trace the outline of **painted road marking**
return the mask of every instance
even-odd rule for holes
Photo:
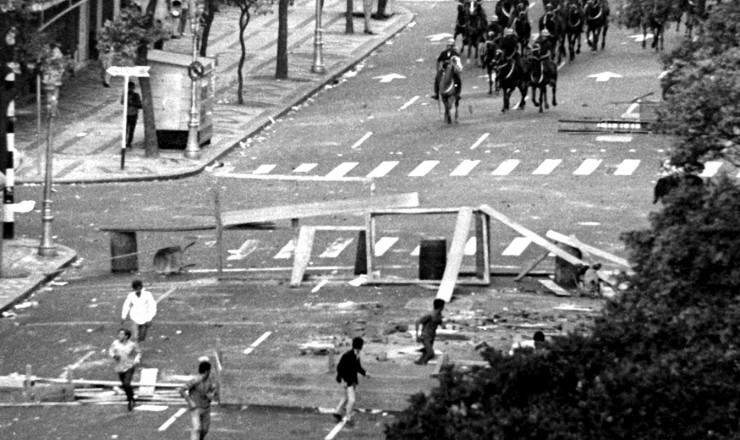
[[[596,137],[596,141],[601,142],[616,142],[627,143],[632,141],[633,137],[630,135],[600,135]]]
[[[383,256],[399,239],[398,237],[383,237],[375,243],[375,251],[374,255],[377,257]]]
[[[180,408],[176,413],[167,420],[164,424],[159,427],[158,431],[162,432],[164,431],[175,422],[178,418],[184,414],[187,410],[186,408]]]
[[[64,368],[64,372],[60,374],[59,378],[62,379],[66,379],[69,370],[74,370],[78,368],[86,360],[90,357],[95,354],[95,351],[91,351],[87,353],[73,364],[71,364]]]
[[[319,258],[335,258],[355,239],[351,238],[337,238],[329,247],[328,246],[320,256],[319,254]]]
[[[267,331],[251,344],[248,348],[244,350],[243,354],[249,354],[258,346],[268,338],[272,333],[271,331]]]
[[[531,240],[525,237],[516,237],[508,246],[502,253],[501,255],[506,256],[520,256],[524,252],[531,242]]]
[[[335,437],[339,432],[345,425],[347,420],[343,420],[337,424],[327,435],[324,440],[333,440]]]
[[[252,239],[248,239],[236,250],[226,250],[230,254],[227,258],[227,260],[242,260],[244,259],[258,248],[259,240]]]
[[[310,171],[315,168],[318,164],[316,163],[303,163],[297,167],[293,170],[293,172],[298,173],[306,173]]]
[[[373,132],[368,132],[364,135],[357,141],[351,147],[351,149],[354,149],[358,147],[369,138],[372,136]]]
[[[539,167],[532,172],[532,174],[539,175],[544,175],[549,174],[563,161],[559,159],[547,159],[541,163]]]
[[[492,175],[500,176],[507,175],[510,173],[519,165],[520,161],[515,159],[509,159],[502,162],[491,174]]]
[[[272,258],[277,259],[290,259],[292,256],[295,249],[295,239],[292,239]]]
[[[322,287],[328,283],[328,281],[327,279],[323,279],[310,291],[313,293],[315,293],[319,291]]]
[[[469,256],[475,255],[477,248],[477,246],[476,237],[470,237],[466,243],[464,249],[464,255]]]
[[[608,72],[603,72],[596,74],[589,75],[588,78],[596,78],[596,82],[606,82],[610,80],[612,78],[620,78],[624,77],[622,75],[610,72],[606,71]]]
[[[393,168],[399,164],[399,161],[384,161],[378,166],[369,173],[366,177],[371,178],[378,177],[382,177],[388,174]]]
[[[625,113],[621,115],[621,118],[639,118],[639,111],[638,113],[634,113],[635,110],[639,108],[640,104],[640,103],[635,102],[630,105]]]
[[[704,169],[700,175],[699,173],[699,177],[711,177],[715,175],[723,164],[723,162],[719,161],[709,161],[704,163]]]
[[[407,108],[416,102],[420,97],[418,96],[414,96],[413,98],[408,101],[402,106],[397,110],[400,111],[401,111]]]
[[[257,168],[252,174],[262,175],[267,174],[268,174],[277,166],[273,164],[265,164],[267,165],[262,165]]]
[[[613,175],[630,175],[636,170],[640,163],[640,160],[634,159],[627,159],[622,161],[617,167]]]
[[[424,176],[440,163],[440,161],[434,160],[425,160],[407,175],[410,177],[419,177]]]
[[[158,303],[165,299],[177,289],[176,287],[172,287],[160,297],[155,301]]]
[[[344,176],[359,164],[358,162],[344,162],[338,166],[328,173],[325,177],[328,178],[339,178]]]
[[[410,254],[410,256],[419,256],[420,254],[420,245],[417,245],[412,251]]]
[[[601,163],[603,161],[599,159],[586,159],[573,173],[573,175],[589,175],[595,171]]]
[[[464,176],[470,173],[480,162],[480,160],[463,160],[463,162],[455,168],[449,176]]]
[[[480,137],[470,148],[471,150],[476,148],[484,141],[488,138],[490,134],[488,133],[484,133],[484,134],[480,136]]]

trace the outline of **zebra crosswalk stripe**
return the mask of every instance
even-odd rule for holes
[[[425,160],[407,175],[410,177],[421,177],[427,174],[435,167],[441,162],[437,160]]]
[[[399,161],[384,161],[369,173],[366,177],[370,178],[377,177],[382,177],[388,174],[393,168],[399,164]]]
[[[360,163],[356,162],[343,162],[338,166],[328,173],[325,177],[328,178],[340,178],[345,176],[349,172],[356,167]]]
[[[374,255],[377,257],[383,256],[399,239],[398,237],[383,237],[375,243],[375,251]]]
[[[506,256],[519,256],[524,252],[531,242],[531,240],[525,237],[516,237],[507,247],[502,253],[501,255]]]
[[[470,173],[480,162],[480,160],[463,160],[463,162],[459,165],[451,172],[450,176],[464,176]]]
[[[354,239],[352,238],[336,238],[330,246],[325,249],[323,253],[319,255],[319,258],[335,258],[339,256],[342,252]]]
[[[302,163],[292,171],[295,173],[306,173],[310,171],[315,168],[318,164],[316,163]]]
[[[603,161],[599,159],[586,159],[573,173],[573,175],[589,175],[595,171],[601,163]]]
[[[532,174],[537,175],[542,175],[549,174],[554,171],[555,168],[561,164],[562,160],[560,159],[545,159],[538,167],[538,168],[533,171]]]
[[[625,159],[618,165],[613,175],[621,176],[626,175],[630,175],[636,170],[640,163],[640,160],[632,159]]]
[[[277,166],[274,164],[266,164],[259,166],[254,172],[253,170],[253,174],[268,174]]]
[[[272,258],[277,259],[290,259],[292,256],[295,249],[295,241],[296,240],[292,239]]]
[[[507,175],[510,173],[519,165],[520,161],[515,159],[507,159],[500,164],[491,174],[495,176],[502,176]]]
[[[699,177],[713,177],[719,170],[724,163],[720,161],[709,161],[704,163],[704,169],[700,175],[699,173]]]

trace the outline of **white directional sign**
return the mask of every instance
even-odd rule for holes
[[[440,34],[435,34],[426,36],[426,38],[430,40],[430,42],[436,42],[441,41],[445,39],[452,38],[453,36],[452,34],[448,33],[438,33]]]
[[[603,73],[594,74],[587,76],[590,78],[596,78],[596,82],[605,82],[612,78],[622,78],[623,76],[615,73],[609,72],[601,72]]]
[[[112,76],[139,77],[149,77],[149,72],[150,66],[130,66],[126,67],[118,66],[112,66],[105,71]]]
[[[380,76],[375,77],[372,79],[380,79],[381,84],[382,83],[386,83],[390,82],[395,79],[406,79],[406,77],[402,75],[398,74],[393,73]]]

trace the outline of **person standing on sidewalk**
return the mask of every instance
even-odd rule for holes
[[[134,406],[134,397],[133,388],[131,384],[136,366],[141,362],[141,352],[139,346],[135,342],[131,341],[131,331],[127,329],[120,329],[118,335],[118,339],[114,340],[109,349],[109,354],[113,359],[115,363],[115,370],[118,375],[127,399],[127,406],[130,412]]]
[[[433,311],[423,316],[416,321],[415,326],[415,334],[418,342],[423,343],[422,356],[414,363],[418,365],[426,365],[429,361],[435,357],[433,345],[436,335],[437,326],[444,328],[442,312],[445,304],[444,300],[438,298],[433,301]],[[419,328],[420,324],[422,327],[421,336],[419,333]]]
[[[363,0],[364,25],[364,34],[372,35],[376,34],[370,29],[370,20],[372,12],[373,0]]]
[[[337,366],[337,372],[336,381],[341,384],[344,381],[345,394],[336,409],[333,415],[338,422],[342,420],[341,410],[346,406],[344,419],[346,423],[351,426],[352,422],[351,418],[356,400],[356,387],[358,384],[358,372],[367,378],[367,375],[360,362],[360,353],[364,345],[364,340],[360,337],[355,337],[352,341],[352,349],[343,354]]]
[[[135,83],[131,81],[128,84],[128,99],[126,113],[127,111],[126,124],[126,148],[131,148],[138,117],[138,113],[142,106],[141,96],[136,92]],[[125,103],[123,97],[121,99],[121,104]]]
[[[211,402],[215,399],[218,394],[218,390],[216,382],[211,375],[211,365],[208,357],[204,356],[199,359],[198,376],[192,379],[179,389],[179,393],[186,400],[191,416],[192,425],[191,440],[204,440],[210,428],[210,408]]]
[[[123,323],[128,315],[132,322],[132,327],[133,339],[138,342],[144,341],[149,327],[157,312],[157,304],[152,295],[149,291],[143,289],[143,285],[142,281],[137,279],[132,282],[133,291],[129,293],[123,305],[121,317]]]

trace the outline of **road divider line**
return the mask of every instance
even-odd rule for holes
[[[410,106],[417,101],[420,97],[419,96],[415,96],[408,101],[402,106],[397,110],[400,111],[404,110]]]
[[[335,437],[339,432],[345,425],[347,420],[343,420],[337,424],[327,435],[324,440],[331,440],[335,438]]]
[[[355,149],[358,147],[367,140],[371,135],[372,137],[373,132],[368,132],[360,138],[356,143],[351,146],[351,149]]]
[[[160,303],[161,301],[165,299],[177,289],[177,287],[172,287],[160,297],[156,300],[156,303]]]
[[[471,150],[476,148],[484,141],[489,137],[490,133],[484,133],[484,134],[480,136],[480,137],[470,148]]]
[[[248,348],[244,350],[244,354],[249,354],[273,333],[271,331],[267,331],[251,344]]]
[[[176,413],[167,420],[164,424],[159,427],[158,432],[162,432],[169,428],[178,418],[184,414],[187,410],[186,408],[180,408]]]
[[[327,279],[323,279],[310,291],[313,293],[315,293],[319,291],[322,287],[328,283],[328,281]]]

